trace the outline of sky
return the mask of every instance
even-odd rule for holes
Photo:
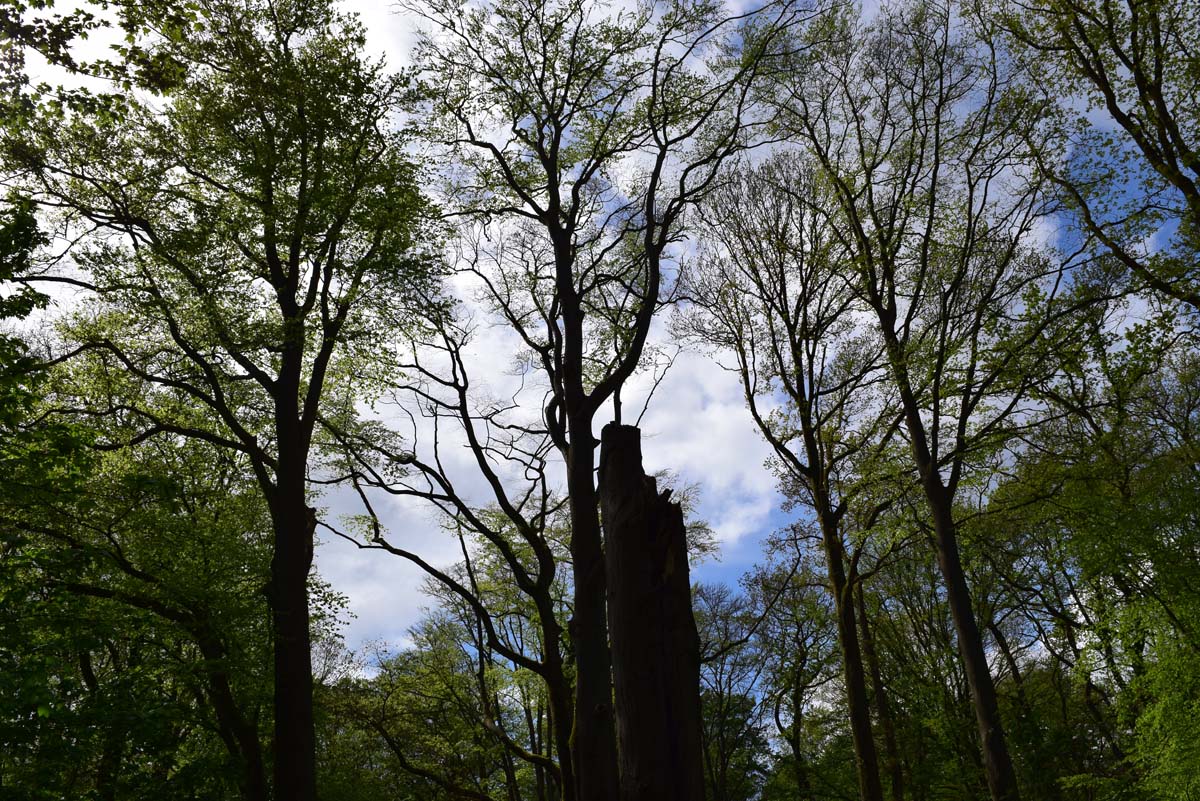
[[[666,470],[676,473],[681,484],[696,483],[700,489],[697,516],[712,526],[720,548],[717,554],[693,567],[693,581],[734,583],[761,555],[761,540],[785,522],[773,475],[764,467],[770,453],[744,406],[740,383],[709,354],[686,350],[678,356],[655,393],[641,423],[644,466],[648,474]],[[431,604],[421,591],[423,571],[401,558],[376,550],[364,550],[325,531],[316,552],[316,566],[322,577],[347,598],[350,616],[344,632],[348,647],[355,650],[371,642],[401,648],[408,640],[407,631]],[[446,566],[460,559],[457,540],[443,529],[431,506],[419,500],[375,496],[371,499],[393,545],[413,551],[436,566]],[[513,337],[498,329],[486,329],[477,337],[468,359],[473,387],[485,386],[492,395],[507,397],[518,379],[508,371],[519,348]],[[485,503],[488,495],[480,477],[470,466],[467,450],[448,448],[447,466],[466,495]],[[649,372],[636,376],[622,392],[626,421],[639,413],[654,378]],[[322,499],[327,518],[357,511],[357,503],[345,493]],[[655,325],[654,341],[665,345],[671,338],[664,320]],[[611,405],[597,413],[594,429],[597,433],[611,417]]]
[[[712,355],[685,349],[657,389],[641,423],[645,467],[648,474],[667,469],[677,474],[681,483],[695,483],[700,487],[697,517],[712,525],[720,547],[717,555],[693,567],[693,581],[735,583],[761,556],[761,540],[786,522],[773,476],[765,467],[770,451],[746,410],[739,382]],[[316,551],[316,565],[323,578],[347,597],[351,616],[344,633],[350,649],[378,642],[400,648],[408,641],[407,632],[431,603],[420,590],[424,575],[420,569],[397,556],[360,548],[327,533]],[[418,501],[384,500],[377,510],[390,531],[390,542],[413,550],[435,565],[445,566],[459,559],[457,539],[443,531],[432,509]],[[343,7],[360,15],[366,30],[369,50],[384,55],[390,66],[404,66],[415,39],[415,20],[394,5],[352,0]],[[516,379],[507,373],[518,349],[515,338],[495,329],[478,338],[472,364],[488,367],[485,375],[471,377],[474,383],[481,379],[500,394]],[[648,373],[635,377],[622,393],[627,417],[640,411],[653,379]],[[675,349],[665,317],[654,326],[651,344]],[[324,502],[330,514],[353,505],[347,497],[329,497]],[[596,416],[595,432],[612,417],[609,405]],[[475,491],[484,500],[483,488],[476,477]]]
[[[714,356],[692,349],[681,352],[658,387],[641,423],[646,472],[671,471],[681,484],[695,484],[700,489],[695,517],[711,525],[719,547],[717,553],[693,567],[693,581],[735,583],[760,558],[762,540],[786,522],[772,475],[765,466],[770,452],[747,413],[737,377],[721,367]],[[343,632],[348,648],[402,647],[409,641],[408,632],[432,602],[420,589],[426,575],[407,560],[376,550],[364,550],[326,531],[321,531],[315,559],[320,576],[347,599],[349,615]],[[393,544],[412,550],[437,567],[445,567],[460,559],[457,539],[444,531],[434,509],[419,501],[375,496],[372,500]],[[407,66],[416,37],[416,19],[397,5],[366,0],[345,0],[341,7],[358,15],[364,24],[368,51],[383,56],[391,68]],[[500,395],[511,390],[517,378],[510,371],[519,346],[514,333],[492,328],[476,339],[472,363],[482,370],[472,376],[473,385],[486,385]],[[334,491],[318,500],[326,518],[335,525],[362,508],[349,490]],[[639,413],[655,378],[648,373],[633,377],[623,392],[627,421]],[[33,53],[25,65],[33,77],[54,83],[87,85],[88,81],[48,67]],[[86,60],[104,56],[117,35],[102,31],[72,48],[76,58]],[[458,455],[465,494],[487,503],[486,488],[463,454]],[[655,324],[649,345],[675,351],[665,313]],[[611,404],[598,413],[593,427],[596,434],[611,417]],[[54,296],[58,310],[71,306],[74,296],[71,292]],[[65,14],[77,6],[70,1],[56,3],[53,11]]]

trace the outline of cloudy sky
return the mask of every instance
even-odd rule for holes
[[[684,350],[657,389],[641,423],[646,471],[671,470],[681,483],[699,486],[697,517],[712,526],[721,550],[694,569],[695,581],[734,583],[760,556],[762,538],[782,526],[789,516],[782,513],[774,479],[764,466],[769,452],[746,411],[736,377],[722,368],[713,354]],[[324,579],[348,598],[351,617],[345,633],[348,646],[356,649],[370,642],[396,647],[407,642],[407,632],[430,603],[420,589],[425,574],[405,560],[376,550],[363,550],[326,532],[317,550],[317,566]],[[393,544],[412,550],[436,566],[446,566],[459,557],[457,540],[443,531],[431,507],[420,502],[384,497],[373,500]],[[365,25],[369,50],[385,57],[391,67],[406,66],[416,37],[416,20],[397,6],[365,0],[348,0],[342,6],[359,15]],[[472,385],[485,385],[497,396],[509,394],[519,380],[511,371],[518,345],[513,332],[495,328],[483,330],[474,345]],[[654,378],[647,374],[635,377],[622,392],[627,416],[638,416]],[[333,492],[321,500],[331,523],[361,510],[351,492]],[[74,48],[76,57],[85,60],[105,55],[107,47],[119,38],[115,32],[101,32]],[[50,70],[32,54],[27,67],[33,76],[58,83],[89,85],[89,81]],[[481,480],[461,453],[462,487],[484,504],[489,500]],[[650,345],[676,350],[665,318],[656,323]],[[597,416],[594,429],[597,433],[612,415],[608,405]],[[56,304],[60,309],[70,305],[74,295],[64,291]],[[61,1],[54,10],[67,13],[75,4]],[[526,394],[535,409],[541,398]]]
[[[694,572],[694,580],[734,582],[760,554],[760,539],[783,522],[773,480],[763,466],[768,452],[745,411],[737,382],[706,356],[684,352],[661,385],[641,425],[646,471],[672,470],[686,483],[695,482],[701,487],[699,517],[712,524],[722,549],[718,559],[703,562]],[[373,639],[399,645],[427,602],[420,592],[423,573],[402,559],[380,552],[359,550],[346,541],[326,535],[317,552],[317,566],[324,578],[348,597],[353,617],[346,632],[351,648]],[[390,532],[389,540],[436,564],[447,564],[458,558],[458,541],[442,530],[428,506],[415,501],[387,500],[375,505]],[[645,378],[624,392],[629,409],[645,384]],[[335,498],[325,500],[330,512],[336,514],[346,500]],[[606,420],[607,408],[597,416],[597,432]],[[487,500],[481,486],[475,486],[479,500]]]
[[[746,412],[737,378],[722,368],[711,354],[684,350],[658,388],[641,424],[646,471],[671,470],[682,482],[700,485],[698,516],[712,526],[720,543],[720,555],[696,567],[694,580],[734,582],[760,555],[762,538],[785,522],[774,480],[764,466],[769,451]],[[347,642],[353,649],[373,640],[400,646],[428,600],[421,594],[422,571],[402,559],[377,551],[361,551],[346,541],[327,535],[317,551],[317,566],[324,578],[348,597],[353,619],[348,623]],[[443,531],[427,504],[385,499],[377,509],[391,531],[392,543],[411,549],[434,564],[448,564],[457,558],[457,540]],[[404,65],[415,38],[414,20],[393,6],[383,6],[364,0],[345,3],[365,21],[370,49],[386,56],[390,65]],[[472,377],[473,385],[482,379],[496,395],[507,394],[516,378],[509,372],[518,348],[514,336],[499,329],[489,329],[476,339],[472,363],[487,374]],[[653,380],[648,373],[638,377],[622,392],[627,416],[638,414]],[[656,344],[675,349],[665,320],[654,326]],[[324,501],[331,514],[351,505],[347,498],[333,497]],[[597,414],[595,432],[611,417],[610,406]],[[480,501],[487,500],[476,478]]]
[[[694,350],[684,350],[658,389],[641,424],[646,471],[672,470],[684,484],[696,483],[700,488],[698,516],[714,528],[720,547],[719,555],[699,565],[692,574],[695,581],[735,583],[761,556],[763,539],[789,522],[797,513],[783,512],[773,476],[765,466],[770,453],[747,413],[736,377],[719,365],[720,356]],[[419,591],[423,576],[420,570],[398,558],[374,551],[360,551],[344,541],[327,538],[318,551],[318,567],[326,579],[347,596],[354,617],[347,626],[347,641],[353,648],[371,640],[403,645],[408,630],[428,602]],[[410,549],[436,564],[447,564],[458,558],[457,541],[441,530],[430,510],[417,503],[387,502],[382,510],[396,543]],[[417,20],[393,4],[382,5],[368,0],[349,0],[343,5],[364,19],[370,50],[385,56],[391,66],[405,66],[416,37]],[[513,333],[491,328],[476,341],[473,363],[487,369],[486,375],[474,375],[501,397],[511,390],[516,380],[509,372],[518,346]],[[631,409],[640,410],[653,376],[641,375],[623,391],[627,418]],[[1048,217],[1040,222],[1034,238],[1043,244],[1064,246],[1061,227]],[[666,320],[657,322],[651,344],[674,350]],[[880,6],[877,0],[860,2],[865,18],[870,18]],[[596,415],[595,432],[599,431],[610,415],[609,406]],[[1144,317],[1136,303],[1126,319],[1130,324]],[[488,500],[477,475],[474,479],[481,503]],[[1091,121],[1106,128],[1113,123],[1101,115]],[[334,513],[340,504],[333,498],[329,507]]]

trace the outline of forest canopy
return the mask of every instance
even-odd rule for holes
[[[1200,796],[1200,3],[1195,0],[750,0],[411,0],[361,13],[335,0],[3,0],[0,28],[0,798],[40,800],[473,801],[1189,801]],[[388,642],[346,633],[356,610],[415,623]],[[354,578],[369,574],[416,588],[397,609]]]

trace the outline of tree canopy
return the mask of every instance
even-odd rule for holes
[[[637,0],[407,0],[395,9],[415,36],[380,53],[375,22],[332,0],[97,0],[61,9],[44,0],[14,0],[0,11],[0,797],[321,801],[935,801],[1188,801],[1200,794],[1200,275],[1200,134],[1196,0],[890,0],[877,8],[815,0]],[[384,609],[344,566],[418,586],[423,607]],[[747,485],[772,502],[758,517],[728,498]],[[405,621],[375,641],[352,611]],[[688,416],[722,391],[737,399],[716,417]]]

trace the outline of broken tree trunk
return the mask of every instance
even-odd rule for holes
[[[692,609],[686,538],[681,507],[669,500],[670,491],[659,494],[655,480],[643,473],[639,428],[612,423],[602,431],[599,488],[605,541],[608,611],[615,694],[621,801],[700,801],[704,798],[699,677],[699,641]]]

